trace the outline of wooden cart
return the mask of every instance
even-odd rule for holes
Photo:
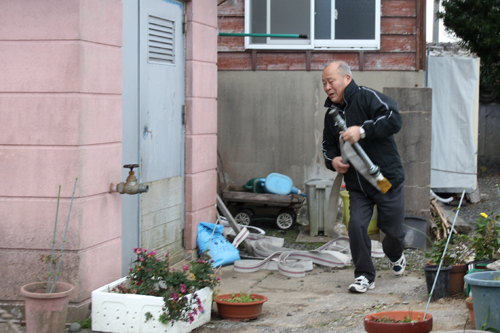
[[[297,210],[304,204],[305,197],[295,194],[283,195],[279,195],[263,193],[255,193],[242,187],[227,187],[222,194],[222,199],[238,224],[245,225],[250,225],[253,219],[266,218],[274,218],[277,228],[284,230],[289,229],[296,222],[297,214]]]

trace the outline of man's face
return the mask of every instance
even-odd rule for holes
[[[347,86],[351,81],[351,77],[348,73],[344,76],[341,76],[338,72],[338,64],[332,64],[325,68],[323,72],[322,79],[324,90],[332,102],[339,104],[344,104],[344,91]]]

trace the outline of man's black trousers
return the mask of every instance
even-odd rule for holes
[[[375,279],[375,269],[371,257],[371,241],[367,232],[369,224],[373,214],[374,205],[377,205],[378,216],[377,219],[377,225],[380,230],[385,233],[385,237],[382,243],[384,253],[392,262],[396,262],[402,256],[405,244],[405,233],[403,225],[405,213],[404,204],[404,185],[401,184],[395,188],[391,188],[386,194],[379,193],[373,196],[366,196],[363,192],[349,191],[350,209],[350,216],[348,228],[348,232],[350,240],[350,246],[354,267],[355,265],[355,278],[363,275],[372,283]]]

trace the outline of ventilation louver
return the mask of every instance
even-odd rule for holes
[[[174,42],[175,22],[158,17],[153,16],[149,16],[148,23],[148,61],[151,62],[163,64],[175,64]]]

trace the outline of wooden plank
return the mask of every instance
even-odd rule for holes
[[[381,47],[380,52],[416,52],[417,48],[417,43],[415,35],[406,36],[396,35],[392,35],[388,36],[381,36]]]
[[[237,37],[219,36],[218,39],[218,52],[227,52],[229,51],[234,52],[236,51],[245,52],[244,39],[243,37]]]
[[[416,16],[416,0],[381,0],[381,13],[382,17],[414,17]]]
[[[293,199],[293,195],[284,195],[264,194],[249,192],[224,191],[222,195],[224,201],[233,202],[241,202],[263,204],[274,204],[289,205],[298,201]]]
[[[402,35],[417,34],[417,22],[416,18],[411,17],[407,18],[395,17],[381,17],[381,34],[404,34]]]
[[[257,70],[305,70],[306,58],[305,51],[298,53],[288,53],[290,52],[282,53],[283,52],[277,53],[257,52]]]
[[[228,32],[243,33],[244,31],[244,17],[219,17],[218,24],[219,32]]]
[[[359,70],[359,52],[327,52],[321,51],[323,52],[313,52],[311,62],[311,70],[323,70],[327,64],[335,60],[342,60],[347,62],[350,66],[352,70]]]
[[[365,70],[415,70],[416,66],[416,53],[365,53]]]
[[[221,3],[218,7],[217,5],[218,15],[221,16],[243,16],[244,14],[244,1],[234,1],[228,0],[223,3]],[[218,0],[219,4],[221,0]]]
[[[251,70],[252,68],[251,57],[251,53],[245,52],[219,52],[218,57],[217,70]]]

